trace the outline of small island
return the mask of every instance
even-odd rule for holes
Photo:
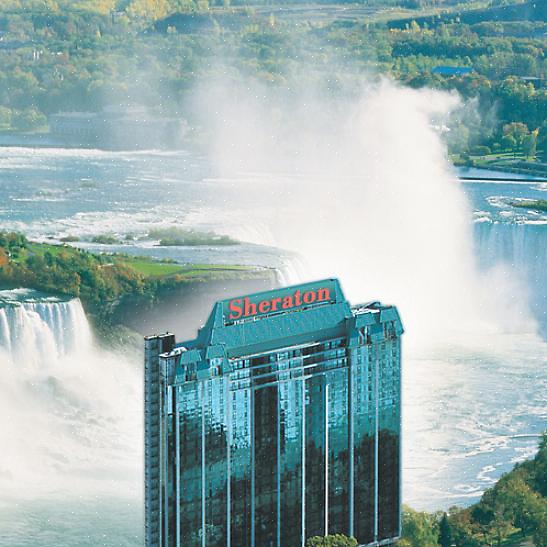
[[[147,239],[158,240],[160,246],[214,246],[239,245],[238,241],[226,235],[220,235],[210,231],[204,232],[176,227],[170,227],[168,228],[159,228],[151,230],[148,235]]]
[[[514,207],[543,212],[547,212],[547,200],[539,199],[525,199],[527,200],[511,201],[510,205]]]
[[[115,245],[132,244],[135,240],[144,241],[155,241],[157,246],[225,246],[240,245],[239,241],[229,236],[222,234],[218,234],[212,231],[203,231],[175,226],[155,228],[143,235],[139,236],[132,234],[126,234],[123,238],[119,235],[108,233],[97,234],[83,239],[70,233],[59,238],[60,243],[74,243],[84,241],[88,241],[94,244],[105,245]]]

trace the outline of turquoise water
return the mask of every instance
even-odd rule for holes
[[[90,499],[54,499],[8,502],[0,502],[0,544],[4,546],[32,547],[41,546],[114,546],[126,547],[144,544],[142,525],[142,504],[140,499],[109,498],[97,497]]]

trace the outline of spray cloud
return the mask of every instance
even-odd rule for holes
[[[299,254],[307,267],[300,281],[329,276],[339,277],[351,301],[380,300],[398,305],[412,342],[428,342],[454,338],[455,333],[488,332],[508,328],[502,317],[510,317],[513,329],[515,313],[507,307],[500,282],[492,289],[475,266],[470,205],[447,157],[446,149],[431,120],[446,116],[461,103],[456,95],[437,91],[402,88],[388,79],[364,83],[359,97],[334,98],[311,92],[272,92],[260,85],[205,85],[198,92],[203,102],[204,124],[212,129],[211,151],[220,180],[237,181],[223,230],[240,236],[243,224],[261,225],[256,242],[274,244]],[[526,321],[518,327],[532,328]]]

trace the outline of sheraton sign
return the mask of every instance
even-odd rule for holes
[[[276,312],[289,310],[303,306],[324,302],[332,301],[331,288],[327,287],[320,287],[316,289],[304,290],[297,289],[290,293],[278,296],[265,297],[263,294],[261,299],[256,298],[245,297],[232,299],[228,302],[229,320],[236,320]]]

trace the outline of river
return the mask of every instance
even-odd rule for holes
[[[431,510],[469,504],[516,462],[532,455],[547,418],[545,354],[547,270],[547,215],[510,206],[512,199],[546,197],[547,184],[540,181],[505,182],[503,173],[464,172],[462,174],[499,177],[499,181],[479,182],[450,182],[465,198],[454,214],[452,201],[416,205],[416,215],[405,205],[405,220],[420,259],[408,270],[411,275],[425,261],[428,271],[435,267],[436,258],[419,249],[421,236],[427,248],[433,230],[442,249],[443,229],[450,245],[466,245],[456,257],[471,255],[479,276],[488,271],[487,280],[502,301],[512,300],[503,313],[503,328],[456,334],[441,343],[415,344],[418,331],[425,335],[437,320],[412,314],[418,301],[437,310],[422,285],[414,286],[409,278],[417,300],[402,302],[397,292],[384,291],[386,266],[394,258],[377,250],[397,244],[402,232],[384,235],[381,247],[372,242],[364,259],[382,273],[382,282],[369,273],[362,293],[354,289],[355,280],[345,279],[343,257],[328,272],[339,273],[351,299],[379,299],[400,303],[407,328],[403,386],[404,444],[404,502],[417,508]],[[0,228],[19,230],[36,240],[55,241],[68,236],[80,238],[75,244],[92,250],[121,251],[189,262],[255,264],[280,268],[287,283],[305,278],[314,265],[314,254],[303,245],[286,244],[298,236],[291,215],[298,215],[303,203],[292,191],[296,178],[282,173],[238,173],[220,178],[206,158],[182,152],[108,152],[91,150],[0,148]],[[21,461],[0,456],[0,545],[137,545],[142,543],[141,427],[140,364],[137,353],[121,358],[103,353],[87,340],[86,367],[74,370],[76,353],[60,352],[54,363],[40,370],[40,359],[2,358],[4,384],[14,387],[4,399],[1,419],[21,426],[6,428]],[[140,238],[153,228],[175,225],[225,233],[243,241],[242,245],[225,247],[159,247]],[[471,236],[448,234],[452,227],[423,223],[429,207],[463,218]],[[54,306],[72,307],[51,301],[36,312],[34,329],[53,329]],[[29,299],[4,293],[0,307],[24,306]],[[117,245],[94,245],[90,239],[99,234],[113,235],[123,242]],[[335,197],[328,198],[333,209],[320,213],[345,219]],[[465,322],[465,310],[445,310],[450,321]],[[354,233],[361,225],[366,236],[374,225],[365,222],[350,226]],[[355,256],[355,239],[344,253]],[[103,364],[120,363],[116,374]],[[37,353],[38,341],[25,349]],[[329,189],[330,182],[322,182],[320,188]],[[311,225],[307,215],[303,232]]]

